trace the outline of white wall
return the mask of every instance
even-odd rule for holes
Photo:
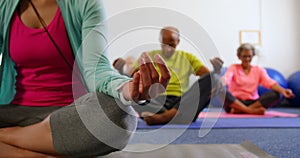
[[[298,70],[300,70],[300,61],[299,63],[300,55],[300,16],[300,12],[299,10],[300,4],[299,0],[262,0],[262,35],[263,49],[262,65],[273,67],[279,70],[286,76],[288,76]]]
[[[225,66],[238,62],[236,55],[236,49],[239,45],[239,30],[255,30],[260,29],[262,32],[262,44],[259,48],[261,54],[254,59],[253,64],[269,67],[273,67],[283,73],[286,77],[300,68],[300,63],[296,61],[300,56],[299,50],[300,28],[299,10],[296,9],[300,7],[299,0],[207,0],[191,0],[187,1],[177,0],[128,0],[124,1],[116,0],[104,0],[104,3],[108,18],[113,17],[119,13],[141,7],[148,7],[152,6],[170,9],[186,16],[186,17],[195,21],[206,30],[209,36],[218,50],[219,54],[225,60]],[[119,56],[125,56],[133,52],[139,52],[159,48],[158,37],[158,29],[150,29],[133,31],[119,38],[110,48],[109,59],[113,60]],[[190,51],[198,55],[201,59],[208,58],[207,54],[201,55],[202,52],[196,49],[186,40],[182,40],[179,49]],[[188,32],[189,24],[176,26],[181,30],[183,35]],[[111,27],[119,27],[135,21],[128,22],[126,18],[120,19],[119,26],[108,26]],[[158,15],[157,17],[159,25],[152,24],[154,26],[163,26],[164,19]],[[207,53],[216,54],[216,52],[204,52]],[[176,17],[174,17],[174,24],[176,24]],[[148,20],[147,18],[141,19],[136,20]],[[150,12],[146,14],[156,14]],[[183,19],[182,23],[186,23]]]

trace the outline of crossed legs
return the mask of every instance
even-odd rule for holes
[[[101,93],[90,93],[78,99],[72,104],[66,107],[59,109],[52,113],[41,122],[22,127],[14,127],[0,128],[0,157],[6,158],[9,157],[15,158],[22,157],[60,157],[63,155],[84,157],[105,155],[111,152],[119,150],[125,147],[129,140],[133,131],[136,127],[136,117],[132,115],[132,111],[131,107],[123,106],[119,106],[113,98]],[[96,130],[92,134],[89,129]],[[87,125],[92,125],[88,130]],[[94,134],[101,137],[97,138]],[[101,100],[101,104],[97,102]]]
[[[1,142],[0,143],[0,150],[1,148],[0,154],[0,158],[30,158],[54,158],[54,157],[39,153],[30,151],[23,149],[18,148],[13,146],[8,145]]]
[[[159,109],[165,109],[157,113],[147,111],[145,112],[138,111],[148,125],[150,125],[172,123],[188,124],[196,120],[199,114],[209,103],[211,97],[214,92],[212,90],[218,91],[224,87],[219,85],[222,85],[221,80],[219,80],[219,75],[213,73],[205,75],[196,81],[186,93],[182,96],[180,101],[173,102],[173,107],[169,109],[164,107]],[[153,106],[152,104],[148,106]]]
[[[61,108],[62,107],[31,107],[12,105],[0,106],[0,158],[5,158],[9,157],[12,158],[27,157],[38,158],[49,157],[53,157],[52,154],[57,155],[53,150],[49,150],[49,152],[45,152],[39,151],[39,148],[44,147],[48,149],[53,149],[50,128],[49,123],[49,119],[44,119],[52,112]],[[37,146],[37,150],[31,150]],[[47,147],[43,145],[49,145]]]
[[[32,125],[24,127],[12,127],[4,128],[0,129],[0,157],[17,157],[15,158],[21,157],[46,158],[55,157],[56,153],[53,146],[50,126],[49,117],[42,122]]]
[[[259,98],[260,99],[254,100],[242,101],[234,97],[231,93],[227,91],[224,104],[224,108],[226,112],[231,113],[236,113],[241,114],[239,113],[253,114],[262,115],[265,113],[266,109],[271,107],[275,105],[279,102],[280,98],[280,94],[276,92],[272,91],[266,93]]]

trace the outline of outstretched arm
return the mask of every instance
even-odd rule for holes
[[[286,89],[282,87],[277,83],[271,87],[271,89],[282,94],[285,98],[291,98],[295,97],[295,96],[291,89]]]
[[[196,73],[197,76],[203,76],[205,74],[209,73],[209,69],[205,66],[203,64],[203,67],[202,65]]]
[[[220,58],[216,57],[210,60],[210,61],[213,66],[213,72],[220,74],[221,73],[221,69],[223,65],[224,62],[220,59]],[[197,76],[201,76],[210,72],[208,68],[205,66],[201,66],[197,72],[196,73]]]

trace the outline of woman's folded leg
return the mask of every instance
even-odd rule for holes
[[[6,144],[14,146],[34,152],[39,152],[52,155],[60,155],[65,156],[80,157],[104,155],[114,151],[123,149],[127,144],[136,127],[136,118],[131,107],[123,105],[117,100],[101,93],[90,93],[78,99],[71,105],[58,110],[53,113],[42,122],[29,126],[11,129],[6,129],[0,130],[0,141]]]

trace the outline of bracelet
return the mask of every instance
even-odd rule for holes
[[[151,102],[149,101],[151,100],[141,100],[136,103],[139,105],[145,105]]]

